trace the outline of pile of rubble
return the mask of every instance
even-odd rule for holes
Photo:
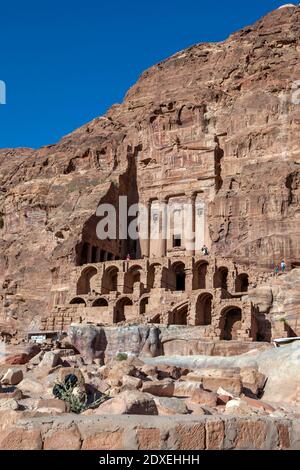
[[[35,344],[9,346],[0,366],[1,387],[0,392],[0,416],[8,410],[13,410],[19,413],[34,412],[34,416],[41,414],[81,413],[85,415],[120,414],[153,415],[221,415],[268,415],[275,417],[300,417],[297,413],[297,404],[265,402],[263,396],[267,378],[255,365],[238,367],[225,367],[220,361],[220,367],[182,367],[160,363],[156,365],[150,364],[142,358],[125,354],[119,354],[102,366],[99,359],[87,360],[72,347],[67,338],[61,343],[56,343],[51,348],[49,344],[42,348]],[[70,381],[67,396],[57,394],[57,387],[65,386],[66,379]]]

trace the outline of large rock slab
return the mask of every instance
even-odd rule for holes
[[[68,333],[73,346],[86,358],[91,360],[95,358],[107,359],[116,357],[119,352],[122,352],[136,356],[140,354],[146,349],[151,352],[152,357],[158,355],[161,351],[157,328],[146,325],[122,327],[99,327],[92,325],[87,325],[75,324],[70,326]]]

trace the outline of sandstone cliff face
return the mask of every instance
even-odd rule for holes
[[[300,39],[300,6],[274,11],[253,25],[238,32],[222,43],[196,45],[147,70],[126,96],[123,104],[113,106],[105,116],[96,119],[65,137],[57,144],[37,149],[5,149],[0,151],[0,176],[1,180],[0,203],[1,224],[0,235],[0,275],[2,303],[0,315],[13,328],[35,328],[39,318],[51,310],[52,292],[63,292],[68,284],[70,270],[78,261],[83,241],[87,239],[96,208],[100,201],[116,201],[119,195],[129,194],[129,202],[146,201],[160,190],[186,183],[185,189],[198,186],[203,191],[207,210],[207,226],[212,252],[254,266],[267,267],[282,257],[294,264],[300,259],[299,237],[300,153],[298,134],[300,116],[296,81],[300,79],[299,57]]]

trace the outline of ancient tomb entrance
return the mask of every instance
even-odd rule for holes
[[[85,300],[79,297],[77,297],[73,298],[70,302],[70,304],[75,305],[82,305],[86,306],[86,304]]]
[[[136,287],[140,284],[141,280],[141,275],[142,267],[137,265],[131,267],[126,274],[125,277],[124,293],[133,293]]]
[[[193,288],[194,290],[201,289],[205,289],[206,287],[206,279],[208,264],[207,262],[201,262],[197,263],[194,269],[193,282]]]
[[[92,282],[97,274],[97,269],[94,267],[86,267],[82,272],[78,281],[77,286],[77,293],[78,295],[89,294],[92,290]]]
[[[249,283],[249,279],[247,274],[246,273],[242,273],[237,276],[235,284],[235,291],[238,292],[246,292],[248,291]]]
[[[195,326],[196,325],[207,325],[211,324],[212,316],[212,304],[213,296],[209,293],[202,293],[198,298],[196,304]]]
[[[108,268],[107,268],[104,273],[102,279],[102,293],[104,294],[108,293],[112,291],[117,291],[118,285],[118,274],[119,270],[116,266],[112,266]]]
[[[142,298],[139,305],[140,305],[140,314],[143,315],[146,313],[146,309],[149,301],[149,297],[146,297]]]
[[[242,312],[239,307],[231,306],[233,307],[227,307],[221,312],[220,327],[221,330],[220,337],[221,340],[235,340],[239,339],[239,331],[241,327]]]
[[[92,307],[108,307],[108,301],[104,298],[100,298],[96,299],[92,304]]]
[[[184,263],[180,262],[175,262],[177,263],[174,263],[171,269],[171,286],[172,290],[180,291],[184,291],[185,289],[185,282],[186,276],[185,271],[185,267]]]
[[[228,269],[225,267],[220,267],[215,271],[214,278],[214,288],[223,288],[224,290],[228,290]]]
[[[126,297],[123,297],[118,300],[115,307],[114,322],[114,323],[118,323],[126,320],[126,306],[131,306],[133,305],[132,300]]]
[[[188,304],[186,303],[182,305],[174,308],[174,309],[169,315],[169,319],[168,323],[170,324],[179,325],[187,325],[188,308]]]

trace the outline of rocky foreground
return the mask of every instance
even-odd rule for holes
[[[239,355],[219,356],[164,356],[154,357],[121,353],[107,359],[105,364],[98,358],[92,360],[78,352],[66,336],[61,341],[40,346],[32,344],[7,345],[5,352],[1,357],[0,373],[1,379],[0,406],[0,449],[7,449],[167,449],[271,449],[300,448],[300,383],[298,366],[300,357],[300,345],[298,341],[279,348],[266,344]]]

